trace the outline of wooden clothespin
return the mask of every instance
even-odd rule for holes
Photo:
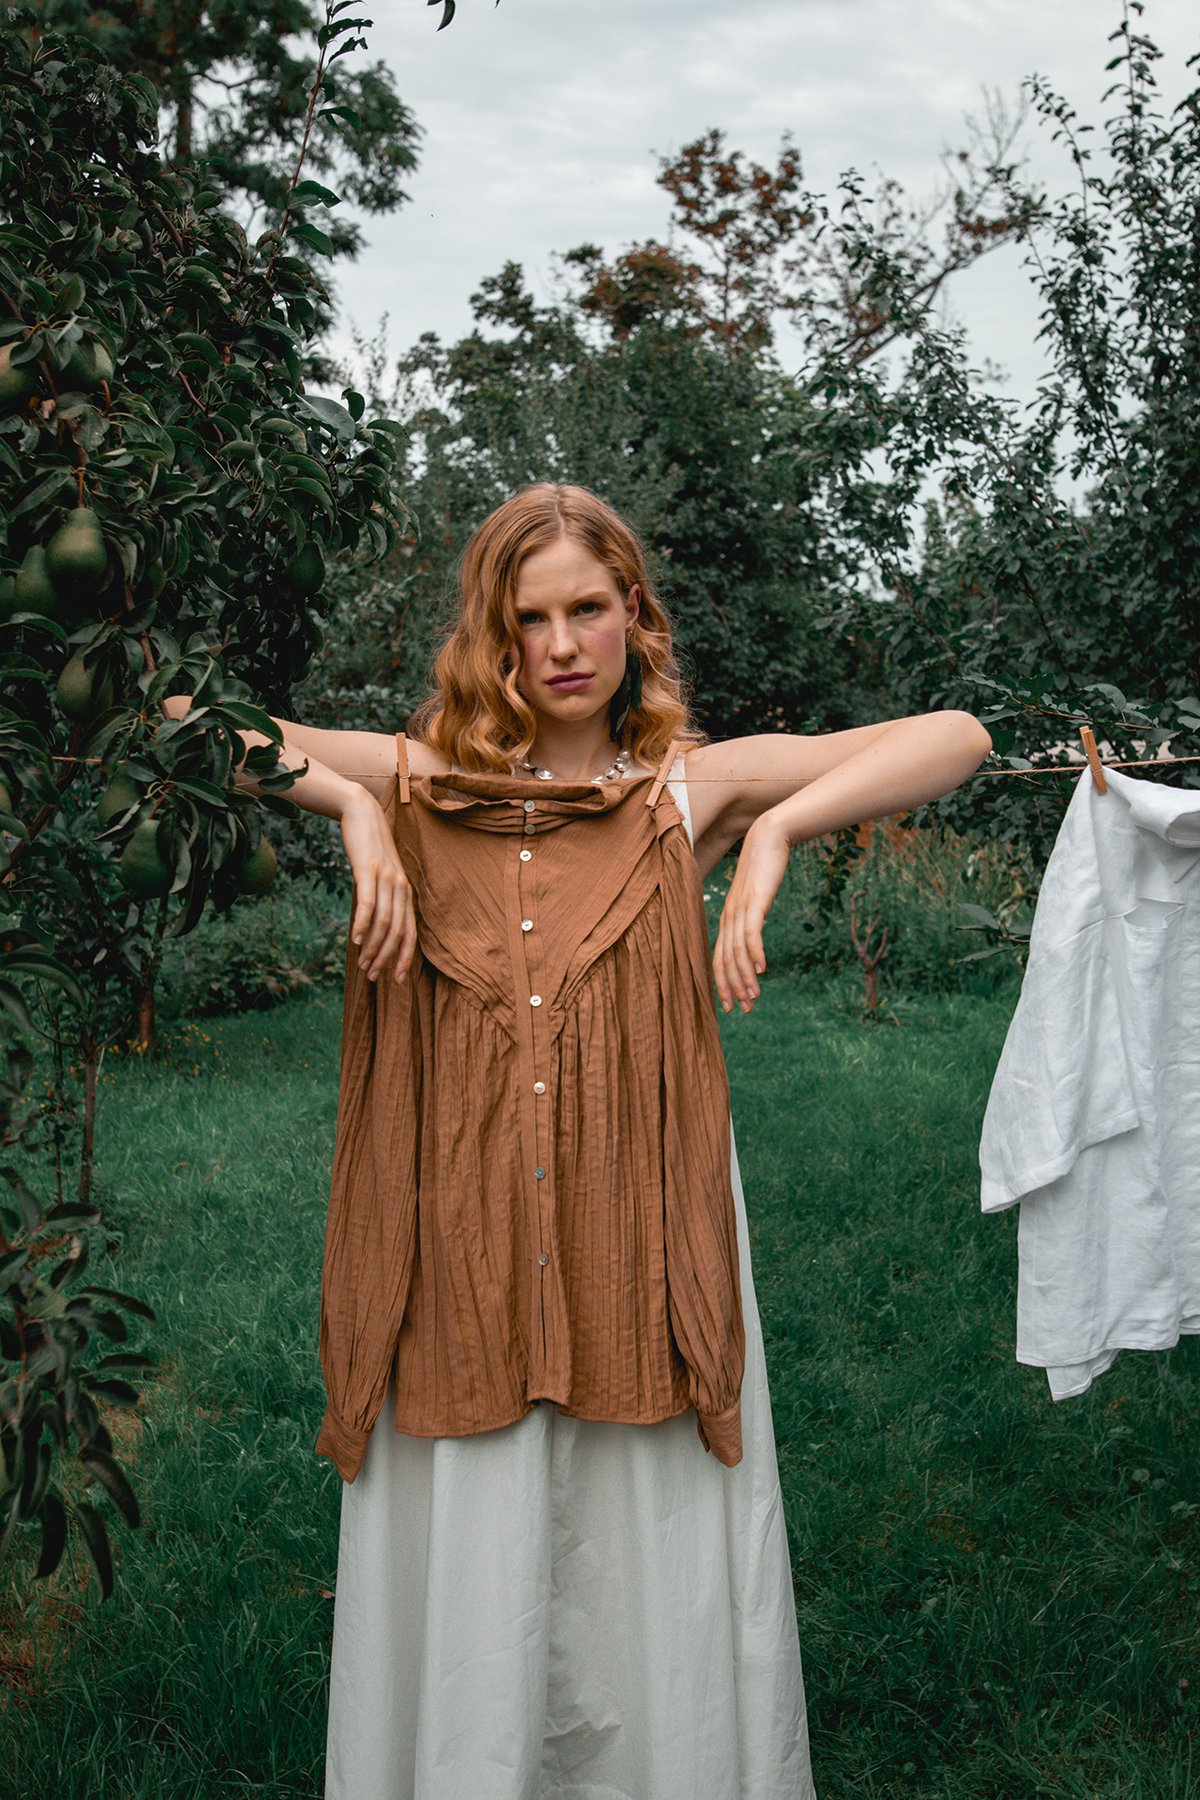
[[[1080,735],[1097,792],[1102,795],[1107,792],[1107,784],[1092,728],[1086,725],[1081,727]]]
[[[410,788],[410,770],[406,734],[399,731],[396,735],[397,757],[397,774],[399,790],[399,799],[402,804],[409,804],[411,799]]]
[[[664,757],[648,794],[646,804],[652,809],[656,804],[679,752],[678,741],[672,740]]]

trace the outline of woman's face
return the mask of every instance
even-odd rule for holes
[[[608,569],[577,542],[565,536],[525,557],[517,569],[516,608],[524,655],[517,687],[534,712],[558,723],[583,722],[607,708],[625,673],[627,633],[639,611],[640,591],[635,585],[626,598]]]

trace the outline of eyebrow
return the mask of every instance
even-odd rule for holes
[[[606,590],[596,590],[577,595],[570,604],[578,604],[588,601],[607,600],[615,598],[623,600],[623,596],[614,596]],[[516,603],[517,609],[521,611],[530,610],[538,610],[538,603],[531,601],[522,601],[518,596]]]

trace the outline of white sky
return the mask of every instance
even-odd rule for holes
[[[425,133],[410,204],[389,218],[364,220],[369,246],[357,263],[337,270],[341,314],[369,337],[387,312],[390,345],[398,352],[428,329],[451,341],[471,328],[469,294],[508,259],[520,262],[540,299],[553,296],[552,254],[591,240],[610,252],[667,231],[669,198],[656,184],[657,160],[716,125],[729,146],[772,166],[785,130],[799,143],[807,186],[830,193],[845,168],[887,172],[918,197],[937,186],[940,152],[964,142],[963,114],[980,111],[985,85],[1014,103],[1022,78],[1036,71],[1066,95],[1082,119],[1100,123],[1114,108],[1102,106],[1109,33],[1121,22],[1121,0],[682,0],[461,0],[452,25],[438,32],[441,10],[413,0],[378,0],[368,53],[388,63]],[[1036,378],[1035,313],[1015,252],[1005,250],[960,276],[950,303],[968,325],[975,351],[1011,372],[1013,392],[1029,394]],[[1149,0],[1140,26],[1164,51],[1159,87],[1172,105],[1200,78],[1184,64],[1200,47],[1198,0]],[[1069,177],[1062,155],[1031,120],[1024,133],[1034,169],[1056,191]],[[791,348],[785,334],[777,346],[786,366]]]

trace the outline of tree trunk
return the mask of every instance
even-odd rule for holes
[[[177,165],[191,161],[193,153],[193,96],[190,82],[185,79],[178,84],[175,92],[176,114],[175,143],[173,160]]]
[[[155,980],[152,972],[139,997],[137,1013],[138,1037],[138,1050],[144,1053],[155,1050],[157,1046]]]
[[[84,1059],[85,1083],[85,1101],[78,1198],[81,1204],[90,1205],[94,1147],[99,1055],[96,1039],[90,1035],[80,1044]]]

